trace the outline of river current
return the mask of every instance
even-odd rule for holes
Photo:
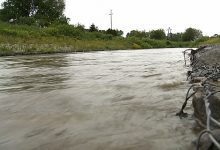
[[[151,49],[147,50],[100,51],[100,52],[45,55],[22,56],[0,57],[0,150],[186,150],[191,149],[191,143],[196,137],[193,130],[193,122],[190,118],[180,119],[175,115],[183,103],[188,86],[186,79],[186,68],[185,70],[182,49]],[[191,109],[189,104],[187,110]]]

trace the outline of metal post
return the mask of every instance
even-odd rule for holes
[[[169,39],[171,37],[171,33],[172,29],[170,27],[166,30],[168,31],[167,38]]]
[[[113,14],[111,9],[110,11],[110,15],[109,13],[110,17],[111,25],[111,31],[112,29],[112,18]]]
[[[31,3],[31,10],[29,15],[32,16],[34,13],[34,1],[32,0]]]

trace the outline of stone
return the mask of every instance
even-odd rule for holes
[[[199,150],[218,150],[218,149],[212,142],[207,133],[205,133],[201,138],[199,142]],[[213,132],[213,136],[215,137],[217,141],[220,141],[220,130],[219,129],[211,131]],[[198,140],[197,142],[196,140],[195,144],[197,145]]]
[[[194,116],[198,124],[205,128],[206,125],[206,117],[205,104],[203,99],[205,94],[204,91],[198,91],[194,96],[192,102],[192,103],[194,110]],[[209,100],[211,113],[212,117],[217,120],[220,121],[220,93],[217,94],[213,96],[210,96]],[[215,124],[216,123],[211,122],[211,128],[220,128],[220,127]]]
[[[192,104],[194,110],[194,114],[193,115],[198,125],[204,129],[207,129],[207,120],[205,103],[204,99],[206,96],[208,92],[215,92],[220,91],[220,65],[218,64],[220,61],[220,45],[213,45],[211,46],[204,46],[199,48],[195,50],[191,50],[190,57],[191,70],[187,72],[188,78],[189,80],[190,78],[190,84],[197,85],[194,89],[193,87],[193,92],[197,92],[193,95]],[[211,112],[211,116],[220,123],[220,93],[215,93],[208,98],[209,106]],[[216,150],[217,148],[213,143],[209,137],[207,133],[206,133],[201,138],[199,150]],[[215,123],[211,121],[210,122],[210,126],[211,132],[219,143],[220,143],[220,126],[219,126]]]

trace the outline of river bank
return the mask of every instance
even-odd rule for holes
[[[50,26],[46,28],[42,28],[34,26],[23,25],[11,24],[0,22],[0,56],[24,55],[37,54],[65,53],[78,52],[94,51],[115,50],[141,49],[164,48],[172,48],[195,47],[199,47],[200,45],[220,43],[220,37],[212,38],[202,38],[192,42],[175,41],[165,40],[157,40],[148,38],[130,37],[114,36],[101,31],[95,32],[90,32],[85,29],[82,29],[76,26],[70,25],[58,25]]]
[[[45,54],[60,53],[83,52],[93,51],[116,50],[140,49],[159,48],[166,48],[183,47],[187,47],[190,45],[187,43],[179,43],[164,41],[154,40],[150,40],[142,45],[140,41],[134,40],[134,41],[126,39],[120,38],[114,38],[110,40],[101,40],[97,39],[93,40],[83,40],[75,39],[71,37],[67,37],[63,36],[63,37],[50,36],[44,37],[45,36],[33,37],[26,37],[7,35],[0,35],[0,56],[24,55],[37,54]]]
[[[2,40],[4,41],[0,43],[0,56],[4,56],[25,55],[42,54],[63,53],[82,52],[93,51],[114,50],[120,50],[129,49],[130,47],[126,42],[122,41],[117,41],[113,40],[109,41],[100,41],[96,40],[90,41],[85,41],[72,39],[68,37],[59,38],[53,37],[30,38],[28,39],[24,38],[8,37],[7,36],[7,40]]]
[[[89,32],[70,25],[64,25],[52,26],[45,28],[41,28],[33,26],[21,25],[14,25],[6,23],[0,22],[0,56],[21,55],[40,54],[63,53],[89,51],[117,50],[136,49],[164,48],[190,47],[191,47],[191,42],[177,42],[165,40],[157,40],[146,38],[135,38],[137,37],[126,38],[119,36],[113,36],[113,35],[100,32]]]

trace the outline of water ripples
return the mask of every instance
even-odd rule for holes
[[[190,142],[194,136],[193,131],[187,129],[191,126],[192,122],[188,120],[183,121],[176,117],[175,114],[183,100],[187,89],[185,79],[186,80],[182,52],[183,49],[153,49],[151,50],[137,50],[85,53],[50,55],[27,56],[5,57],[0,57],[0,118],[1,122],[0,127],[0,149],[13,149],[15,146],[17,150],[40,149],[54,150],[55,149],[72,149],[74,150],[85,149],[95,150],[100,149],[112,150],[121,149],[140,149],[156,150],[165,149],[169,150],[184,149],[182,150],[190,149]]]

